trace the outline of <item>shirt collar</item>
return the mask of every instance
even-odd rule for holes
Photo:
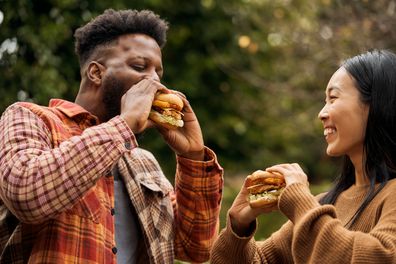
[[[63,113],[67,116],[72,119],[80,118],[83,117],[90,120],[92,124],[92,125],[97,124],[99,123],[99,119],[95,116],[90,113],[82,107],[79,105],[65,100],[59,99],[51,99],[49,103],[49,107],[53,107],[57,109]]]

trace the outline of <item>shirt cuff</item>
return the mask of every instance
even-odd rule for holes
[[[202,168],[206,173],[211,173],[212,171],[216,174],[219,170],[223,170],[219,164],[217,160],[216,154],[210,149],[206,146],[204,149],[204,161],[201,161],[193,160],[177,155],[177,160],[178,164],[182,170],[186,172],[190,171],[191,174],[194,174],[201,173]]]
[[[176,177],[178,183],[184,186],[189,186],[192,188],[197,188],[193,191],[216,192],[221,192],[223,183],[223,168],[219,164],[216,157],[215,153],[211,150],[205,146],[205,161],[198,161],[189,159],[179,156],[176,157],[177,161],[177,172]]]
[[[114,127],[119,133],[121,137],[125,149],[127,150],[131,150],[137,147],[138,147],[138,143],[134,134],[127,124],[125,120],[119,116],[116,116],[108,121],[107,124],[108,124]]]

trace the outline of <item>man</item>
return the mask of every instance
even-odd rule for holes
[[[177,93],[183,100],[184,127],[174,130],[157,127],[167,143],[177,155],[177,167],[174,189],[165,177],[152,154],[138,147],[136,135],[155,125],[148,117],[156,91],[172,93],[160,83],[163,72],[161,50],[166,40],[167,23],[150,11],[140,11],[130,10],[116,11],[110,9],[76,31],[76,52],[79,57],[82,78],[79,92],[74,103],[58,99],[51,100],[47,108],[30,103],[16,103],[5,111],[0,122],[0,170],[0,237],[1,263],[131,263],[173,263],[174,258],[187,261],[202,262],[208,260],[210,248],[217,233],[222,187],[222,171],[213,152],[204,145],[199,123],[189,103],[181,93]]]

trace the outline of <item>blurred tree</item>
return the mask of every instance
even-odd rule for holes
[[[200,120],[207,145],[215,150],[228,175],[250,171],[279,162],[301,162],[312,180],[329,179],[336,173],[334,163],[339,161],[325,157],[321,126],[316,116],[323,104],[325,85],[341,60],[371,48],[393,48],[396,39],[395,26],[395,0],[350,0],[193,0],[189,1],[155,0],[138,1],[114,0],[0,0],[0,111],[16,100],[31,100],[41,104],[47,104],[50,97],[61,97],[72,101],[79,87],[79,72],[77,59],[74,54],[73,33],[76,28],[109,7],[117,9],[124,8],[151,9],[169,21],[171,26],[168,37],[168,43],[163,52],[165,69],[164,84],[170,88],[180,90],[187,95]],[[173,162],[168,162],[171,153],[155,131],[149,131],[140,136],[140,144],[158,154],[161,165],[170,176],[174,168]]]
[[[228,127],[234,131],[218,127],[217,131],[228,131],[229,142],[217,141],[225,144],[225,151],[230,159],[239,161],[230,165],[234,170],[239,165],[243,169],[264,167],[277,162],[300,162],[305,168],[311,181],[333,178],[337,167],[333,165],[339,160],[326,157],[324,150],[324,140],[319,136],[323,133],[320,123],[317,119],[317,114],[323,105],[325,88],[328,80],[337,68],[341,60],[372,48],[393,48],[396,36],[392,30],[395,26],[396,20],[395,10],[396,2],[391,0],[367,1],[343,1],[339,0],[295,1],[286,0],[270,1],[247,0],[226,5],[225,11],[231,15],[234,26],[233,46],[229,49],[217,48],[213,55],[221,69],[230,76],[231,96],[234,106],[232,111],[221,117],[229,117]],[[227,120],[221,123],[226,126]]]

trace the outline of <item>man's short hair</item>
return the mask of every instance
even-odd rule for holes
[[[91,20],[90,22],[76,30],[74,35],[75,39],[75,51],[79,59],[80,67],[85,64],[98,46],[105,46],[113,43],[120,36],[126,34],[141,33],[149,36],[153,38],[162,49],[166,42],[166,35],[168,28],[168,23],[150,10],[120,10],[106,9],[104,13]]]

